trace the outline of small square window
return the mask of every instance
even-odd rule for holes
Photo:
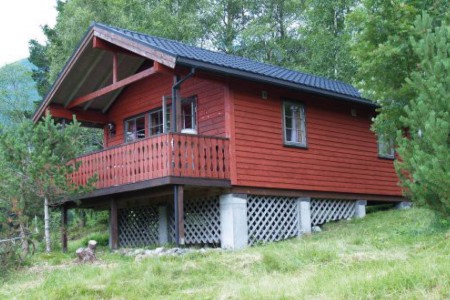
[[[145,138],[146,134],[145,125],[145,117],[146,116],[143,115],[129,119],[125,121],[125,142],[128,142],[133,141],[139,139]]]
[[[379,135],[378,136],[378,156],[383,158],[387,158],[394,159],[395,157],[394,139],[393,138],[389,138],[382,134],[381,134]]]
[[[306,122],[304,105],[300,103],[288,102],[286,100],[283,104],[283,114],[284,136],[284,143],[287,145],[291,145],[295,146],[306,147],[307,143],[306,132]]]

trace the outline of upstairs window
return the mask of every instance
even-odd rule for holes
[[[189,129],[196,130],[196,103],[195,98],[189,98],[187,99],[182,99],[181,104],[181,109],[182,129]]]
[[[307,147],[306,130],[306,125],[305,112],[304,105],[300,103],[296,103],[285,101],[283,104],[283,114],[284,136],[284,142],[286,145],[290,145],[302,147]]]
[[[141,115],[136,117],[125,120],[125,142],[130,142],[139,139],[145,138],[146,134],[145,125],[145,115]]]
[[[150,136],[161,134],[163,133],[163,116],[162,109],[158,109],[149,113],[149,130]]]
[[[382,158],[386,158],[393,159],[395,158],[394,138],[389,138],[382,134],[381,134],[379,135],[378,136],[378,156]]]

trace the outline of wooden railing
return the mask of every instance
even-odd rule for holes
[[[229,140],[224,138],[173,133],[169,133],[118,146],[82,156],[74,160],[80,164],[78,170],[71,175],[73,183],[85,185],[91,177],[97,176],[96,187],[103,188],[122,185],[152,179],[171,176],[218,179],[229,179]]]

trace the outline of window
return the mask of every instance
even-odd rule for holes
[[[304,105],[300,103],[286,102],[286,100],[283,104],[283,114],[284,136],[284,143],[288,145],[292,145],[302,147],[306,147],[307,143],[306,136],[306,127],[305,112]]]
[[[196,124],[197,120],[196,114],[197,114],[196,102],[196,98],[194,95],[193,97],[185,98],[181,99],[181,104],[177,110],[177,115],[178,117],[177,122],[178,128],[185,129],[191,129],[195,131],[198,129]],[[172,115],[171,110],[171,105],[172,105],[170,96],[163,96],[163,104],[162,111],[165,121],[163,120],[164,127],[162,131],[167,132],[172,129],[170,129],[171,119]]]
[[[141,115],[127,120],[125,122],[125,142],[128,142],[133,141],[139,139],[145,138],[146,134],[145,125],[145,115]]]
[[[149,113],[149,129],[150,136],[157,135],[163,133],[163,118],[162,109],[158,109]]]
[[[395,157],[394,140],[393,138],[389,138],[382,134],[381,134],[379,135],[378,136],[378,156],[384,158],[389,158],[394,159]]]
[[[190,98],[186,99],[182,99],[181,104],[182,124],[182,129],[196,129],[196,103],[195,98]]]

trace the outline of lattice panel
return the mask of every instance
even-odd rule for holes
[[[214,244],[218,245],[220,242],[220,211],[219,196],[212,197],[193,199],[187,199],[184,203],[184,215],[185,237],[185,244]],[[172,206],[169,218],[169,232],[171,240],[175,242],[175,226],[173,208]]]
[[[249,246],[259,242],[269,242],[282,240],[291,237],[298,236],[299,232],[299,216],[296,198],[284,197],[248,195],[247,210],[248,233],[249,239]]]
[[[156,206],[152,206],[150,207],[141,207],[129,209],[120,209],[118,213],[119,231],[119,243],[120,247],[136,247],[155,244],[158,243],[158,210]]]
[[[323,224],[327,222],[332,221],[350,218],[354,215],[356,202],[351,200],[344,200],[322,199],[311,199],[311,219],[312,225],[316,225]]]

